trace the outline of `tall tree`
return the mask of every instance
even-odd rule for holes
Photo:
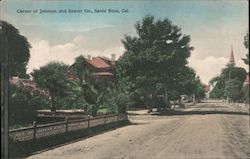
[[[246,71],[245,69],[240,67],[236,67],[228,65],[226,68],[222,69],[222,71],[220,75],[210,80],[210,84],[214,85],[214,87],[212,91],[211,92],[211,97],[216,98],[223,98],[228,94],[224,91],[226,91],[229,89],[225,89],[227,81],[234,80],[234,79],[242,83],[245,81],[246,75]]]
[[[233,100],[234,103],[235,101],[241,99],[243,97],[242,90],[243,83],[240,81],[236,79],[231,79],[233,80],[228,80],[225,85],[225,94],[228,98],[229,97],[230,100]]]
[[[185,95],[191,96],[189,95],[194,94],[196,85],[197,84],[196,79],[196,75],[195,70],[191,68],[186,66],[187,67],[183,67],[177,75],[175,79],[170,88],[173,90],[174,90],[178,91],[180,95],[187,94]]]
[[[242,82],[244,82],[244,81],[246,77],[246,71],[245,69],[240,67],[235,67],[229,66],[223,69],[222,70],[222,74],[221,72],[222,78],[224,78],[226,80],[232,79],[236,79]]]
[[[225,82],[225,77],[224,79],[223,75],[219,75],[221,76],[217,76],[211,79],[209,83],[214,87],[210,93],[210,97],[213,98],[224,98],[224,94]]]
[[[75,61],[73,65],[71,65],[71,69],[73,72],[74,76],[78,78],[81,83],[82,85],[84,81],[84,80],[88,79],[86,78],[90,76],[86,75],[89,73],[88,67],[86,66],[86,62],[85,58],[81,55],[77,57],[76,56]]]
[[[244,43],[245,47],[248,51],[247,55],[246,53],[246,58],[244,58],[242,59],[246,65],[249,65],[250,64],[249,57],[249,33],[248,31],[244,38]],[[247,75],[248,77],[248,83],[245,84],[243,88],[244,98],[247,103],[249,103],[249,71]]]
[[[246,58],[241,59],[243,60],[245,64],[249,65],[250,64],[249,59],[249,32],[247,32],[247,33],[244,37],[244,43],[245,47],[248,51],[247,55],[246,53]]]
[[[226,68],[222,69],[220,76],[214,77],[215,78],[211,79],[210,84],[214,85],[214,89],[211,91],[210,96],[210,97],[217,98],[221,98],[226,96],[227,94],[228,96],[228,92],[224,92],[229,90],[228,87],[232,85],[231,83],[226,85],[227,82],[230,81],[234,79],[242,83],[245,81],[246,77],[246,71],[244,68],[236,67],[233,65],[228,64]],[[249,49],[249,34],[248,31],[244,38],[244,44],[247,49]],[[249,53],[247,53],[246,58],[241,59],[243,60],[245,64],[249,65]],[[227,86],[227,90],[226,88]]]
[[[4,40],[6,44],[7,50],[9,57],[9,68],[10,76],[18,76],[23,78],[27,78],[28,76],[26,73],[26,67],[28,63],[30,56],[30,50],[31,46],[26,38],[22,35],[20,35],[20,32],[12,25],[7,22],[3,21],[0,21],[0,24],[3,29],[3,32],[0,32],[0,37],[6,37],[4,38],[0,38],[1,42],[0,40],[0,43],[4,42],[1,40]],[[5,36],[1,35],[4,34],[5,34]],[[2,51],[1,55],[2,57],[2,53],[3,53]]]
[[[98,94],[97,90],[98,91],[95,86],[94,78],[91,73],[86,64],[86,60],[83,56],[79,56],[75,58],[75,62],[74,63],[71,67],[71,71],[72,70],[75,77],[77,77],[76,84],[79,88],[79,92],[78,90],[76,94],[76,91],[74,92],[76,96],[75,101],[78,101],[84,99],[84,100],[87,104],[87,106],[85,108],[86,111],[90,109],[89,107],[92,107],[92,115],[96,115],[98,108],[96,101],[97,101]]]
[[[204,98],[205,98],[205,93],[204,86],[201,82],[198,76],[197,78],[196,76],[195,81],[195,85],[194,89],[195,87],[194,94],[198,102],[202,101],[200,100]]]
[[[68,66],[62,63],[56,62],[52,62],[44,66],[34,70],[31,75],[32,75],[34,80],[38,85],[41,88],[48,91],[51,98],[51,111],[55,111],[57,109],[56,106],[57,103],[56,102],[57,97],[61,97],[67,95],[68,87],[67,74],[66,76],[67,68]]]
[[[133,37],[126,35],[122,41],[125,48],[125,52],[122,56],[118,62],[116,69],[119,78],[123,78],[127,81],[131,88],[131,92],[135,91],[139,89],[141,93],[145,98],[146,105],[149,105],[152,96],[155,96],[157,92],[157,85],[162,84],[166,88],[170,87],[175,80],[177,75],[184,66],[188,63],[186,59],[190,56],[190,52],[193,48],[189,46],[190,41],[190,37],[182,34],[181,29],[177,26],[172,24],[171,21],[166,18],[163,20],[155,20],[153,16],[145,16],[143,20],[136,23],[135,27],[138,35],[137,37]]]

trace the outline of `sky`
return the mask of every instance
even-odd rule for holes
[[[158,19],[168,18],[173,24],[178,26],[182,29],[182,33],[191,37],[191,44],[194,48],[189,59],[189,66],[195,69],[197,74],[203,83],[207,84],[212,77],[219,75],[222,68],[228,63],[232,46],[236,63],[236,66],[248,68],[241,59],[245,57],[246,53],[248,52],[244,46],[244,36],[248,30],[248,13],[249,9],[247,0],[182,0],[176,1],[172,0],[160,1],[141,1],[137,0],[123,1],[84,1],[74,0],[70,1],[64,0],[46,0],[4,0],[0,2],[1,18],[15,26],[28,40],[32,47],[30,51],[31,56],[27,67],[29,72],[46,64],[51,61],[61,61],[69,65],[73,63],[75,57],[80,55],[103,56],[110,57],[112,53],[115,53],[117,58],[124,53],[124,48],[121,42],[125,34],[132,36],[137,36],[134,26],[136,22],[141,20],[145,15],[151,15]],[[79,13],[68,12],[68,9],[82,11]],[[112,12],[108,12],[109,9],[118,10],[120,13]],[[95,10],[106,10],[106,13],[100,12],[95,12]],[[58,10],[66,10],[66,14]],[[25,10],[27,13],[19,13]],[[57,13],[51,13],[56,9]],[[92,13],[86,12],[90,10]]]

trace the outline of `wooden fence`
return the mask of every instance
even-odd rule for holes
[[[37,113],[37,117],[51,117],[49,118],[53,117],[66,118],[64,117],[73,118],[87,118],[87,117],[86,113],[82,111],[83,112],[65,112],[55,111],[57,112],[45,111],[39,110],[35,113]]]
[[[37,125],[35,121],[34,120],[33,126],[23,128],[19,129],[11,130],[9,132],[10,137],[16,141],[20,141],[33,140],[40,138],[47,137],[53,135],[64,133],[77,130],[90,128],[95,126],[108,124],[108,123],[120,121],[125,120],[127,120],[127,115],[125,114],[114,114],[110,115],[106,115],[98,117],[94,117],[92,118],[88,117],[88,119],[72,120],[70,120],[66,119],[65,121],[41,125]]]

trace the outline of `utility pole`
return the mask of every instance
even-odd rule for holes
[[[8,159],[9,156],[7,155],[9,154],[8,147],[9,128],[8,123],[8,117],[9,107],[8,109],[9,101],[9,64],[8,45],[8,40],[7,33],[8,35],[6,28],[4,27],[2,22],[0,21],[0,46],[0,50],[1,74],[1,158],[6,159]]]

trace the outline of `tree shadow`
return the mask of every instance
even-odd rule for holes
[[[194,110],[190,111],[174,110],[170,110],[168,111],[160,112],[152,114],[151,115],[163,116],[167,116],[184,115],[205,115],[214,114],[231,115],[244,115],[249,116],[249,113],[247,112],[241,112],[233,111],[213,110]]]
[[[229,108],[226,106],[221,106],[207,105],[201,105],[203,106],[197,105],[191,105],[193,106],[189,106],[185,108],[197,108],[201,109],[206,108],[210,108],[214,109],[214,108],[218,109],[219,108]]]
[[[130,113],[126,113],[130,116],[137,116],[148,115],[149,113],[142,114],[134,113],[128,112]]]
[[[26,158],[26,157],[50,150],[66,145],[81,141],[88,138],[98,135],[103,134],[107,132],[112,131],[116,129],[130,125],[130,121],[126,120],[122,121],[120,121],[112,123],[108,123],[105,125],[100,125],[86,129],[82,129],[70,132],[66,134],[64,133],[35,140],[25,141],[21,142],[17,141],[13,141],[9,143],[9,149],[11,150],[10,154],[10,158]]]
[[[135,122],[133,121],[132,123],[130,120],[128,125],[146,125],[150,123],[148,122]]]

